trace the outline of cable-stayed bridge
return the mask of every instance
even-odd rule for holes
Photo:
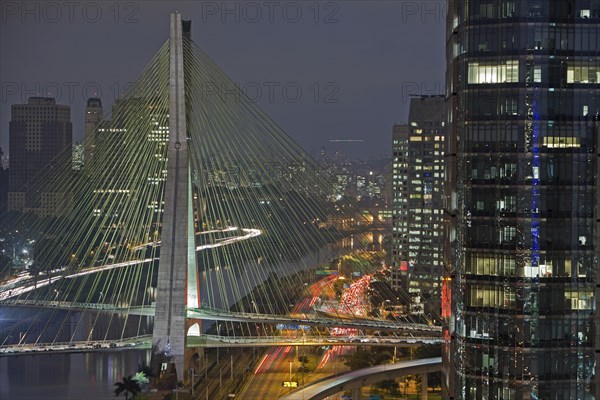
[[[442,341],[438,336],[424,337],[392,336],[388,337],[376,335],[332,336],[304,335],[300,337],[278,336],[235,336],[202,335],[198,336],[188,336],[187,347],[222,348],[257,347],[306,346],[353,346],[362,345],[366,346],[399,347],[413,347],[419,345],[438,344]],[[104,343],[87,341],[44,344],[9,345],[0,347],[0,354],[9,354],[13,355],[28,354],[39,352],[70,353],[111,350],[112,351],[138,349],[151,349],[152,345],[151,335],[133,337]]]
[[[382,331],[392,331],[398,333],[440,335],[441,327],[424,324],[412,323],[400,323],[393,321],[380,320],[347,316],[339,319],[305,315],[301,317],[285,315],[262,314],[254,312],[234,312],[211,308],[187,308],[186,315],[187,319],[210,320],[267,324],[289,324],[322,327],[335,327],[349,329],[366,329]],[[65,310],[84,311],[93,311],[142,316],[155,316],[155,308],[151,306],[147,307],[139,307],[117,308],[113,305],[92,303],[80,303],[60,301],[8,300],[1,303],[6,306],[24,306],[50,308],[57,308]],[[407,337],[407,341],[414,338]]]
[[[382,255],[360,249],[360,241],[374,225],[349,199],[339,201],[327,173],[297,145],[191,40],[191,24],[172,14],[170,39],[160,48],[129,92],[122,98],[86,138],[85,168],[79,173],[63,168],[71,154],[67,151],[24,189],[22,209],[2,217],[2,224],[33,243],[31,261],[0,286],[0,306],[37,310],[3,335],[2,349],[7,352],[37,349],[62,351],[109,350],[129,345],[152,348],[158,362],[172,365],[181,381],[203,347],[244,345],[273,346],[299,342],[279,335],[252,335],[242,332],[259,325],[292,324],[331,329],[338,328],[396,333],[396,336],[361,334],[354,337],[305,335],[303,344],[316,343],[317,337],[342,345],[414,345],[437,342],[442,330],[433,323],[404,316],[398,319],[370,316],[366,311],[367,290],[343,300],[347,310],[334,316],[292,309],[315,281],[315,271],[343,256],[360,254],[351,274],[382,280]],[[222,321],[230,324],[234,335],[204,335],[203,321]],[[318,287],[326,291],[344,282],[331,278]],[[312,293],[313,302],[323,294]]]

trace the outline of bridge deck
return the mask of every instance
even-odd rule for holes
[[[301,318],[291,316],[249,313],[232,312],[224,310],[205,308],[187,308],[187,318],[194,319],[211,320],[235,322],[248,322],[274,324],[291,324],[335,328],[333,327],[356,329],[400,332],[419,336],[432,337],[441,335],[441,327],[422,324],[399,322],[395,321],[371,319],[338,319],[316,316]],[[119,313],[142,316],[154,316],[154,306],[149,306],[125,308],[120,308],[110,304],[64,302],[56,301],[10,300],[4,300],[0,305],[10,306],[14,305],[59,308],[67,310],[84,311],[95,311]]]
[[[441,357],[434,358],[406,361],[390,364],[385,364],[353,371],[328,378],[308,385],[298,390],[280,398],[280,400],[319,400],[343,391],[367,386],[385,379],[393,379],[401,376],[441,371]]]
[[[187,336],[187,347],[223,348],[228,347],[268,347],[291,346],[353,346],[364,345],[368,346],[411,347],[426,344],[439,344],[442,339],[435,337],[401,337],[368,335],[346,336],[320,336],[308,335],[301,337],[277,336],[230,336],[203,335],[199,336]],[[148,334],[143,336],[113,341],[89,341],[46,344],[31,344],[9,345],[0,346],[0,356],[7,355],[20,355],[43,352],[64,353],[110,351],[131,350],[135,349],[142,350],[151,349],[151,338]]]

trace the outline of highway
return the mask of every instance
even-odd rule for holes
[[[51,271],[54,276],[45,277],[36,282],[32,283],[33,279],[27,272],[22,272],[16,277],[0,285],[0,302],[12,298],[22,295],[55,282],[61,279],[71,279],[91,274],[95,274],[99,272],[158,261],[158,258],[145,258],[141,259],[128,261],[85,269],[75,273],[63,275],[66,268]],[[196,247],[196,251],[216,248],[247,240],[261,235],[262,231],[258,229],[251,229],[241,228],[244,235],[227,238],[222,240],[217,243],[201,245]],[[199,233],[199,235],[203,234],[219,232],[229,232],[239,229],[236,227],[229,227],[221,230],[216,230]],[[134,249],[139,250],[151,246],[157,246],[161,242],[150,242],[135,247]],[[27,286],[19,286],[23,284]]]
[[[310,374],[299,370],[302,364],[297,358],[302,355],[307,356],[310,361],[308,366],[313,367],[312,359],[317,356],[310,354],[310,351],[300,347],[308,344],[309,340],[304,330],[283,330],[282,338],[289,342],[284,346],[269,349],[259,361],[238,396],[243,399],[275,399],[288,392],[293,388],[283,386],[284,382],[294,382],[298,385],[313,379]],[[311,285],[304,291],[304,295],[298,302],[291,312],[292,315],[302,314],[310,311],[323,290],[329,286],[336,278],[335,276],[328,276]],[[320,374],[330,372],[326,367],[331,367],[332,363],[327,364],[327,360],[321,365]],[[319,343],[312,343],[309,345],[314,346]],[[322,361],[324,354],[318,358]],[[325,338],[317,338],[322,341]]]

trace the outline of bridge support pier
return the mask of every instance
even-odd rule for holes
[[[188,299],[188,268],[196,273],[196,266],[193,227],[189,224],[193,217],[193,208],[190,209],[191,199],[191,190],[186,117],[183,44],[183,28],[180,13],[172,13],[171,18],[170,36],[169,124],[167,175],[165,184],[164,207],[161,236],[161,249],[159,262],[154,327],[153,332],[153,351],[160,364],[170,364],[169,372],[175,369],[177,382],[183,382],[187,374],[186,361],[186,348],[187,332],[186,327]]]
[[[184,383],[191,382],[192,375],[198,377],[202,369],[202,365],[204,362],[205,355],[204,352],[204,348],[187,348],[185,352],[184,361],[184,366],[187,368],[184,372]],[[194,373],[192,374],[192,369],[194,369]]]
[[[204,347],[186,347],[184,354],[184,383],[189,383],[192,377],[192,368],[196,377],[199,374],[205,361]],[[202,321],[198,319],[188,319],[186,323],[186,334],[188,337],[192,336],[201,335],[202,331]]]
[[[425,373],[421,374],[421,394],[420,399],[423,400],[427,400],[428,396],[428,373]]]
[[[352,400],[360,400],[360,397],[361,389],[359,386],[358,388],[354,388],[352,391]]]

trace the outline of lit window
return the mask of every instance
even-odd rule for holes
[[[470,290],[470,306],[479,307],[500,307],[513,308],[515,305],[515,293],[514,288],[494,287],[479,285],[473,285]]]
[[[539,83],[542,81],[542,74],[541,67],[535,67],[534,70],[534,82]]]
[[[501,230],[501,234],[499,238],[500,239],[500,243],[508,243],[512,241],[515,238],[516,234],[516,228],[514,227],[503,227]]]
[[[600,69],[596,69],[595,65],[581,65],[575,66],[570,64],[567,68],[567,83],[596,83],[600,82]]]
[[[573,310],[587,310],[592,309],[594,301],[593,298],[593,290],[580,290],[578,291],[565,291],[565,300],[570,301],[570,308]]]
[[[500,64],[484,63],[474,62],[468,64],[468,83],[471,84],[497,83],[518,82],[518,61],[507,61],[504,63]]]
[[[575,148],[580,147],[579,141],[577,137],[563,137],[552,136],[548,137],[544,137],[543,142],[543,146],[550,148]]]

